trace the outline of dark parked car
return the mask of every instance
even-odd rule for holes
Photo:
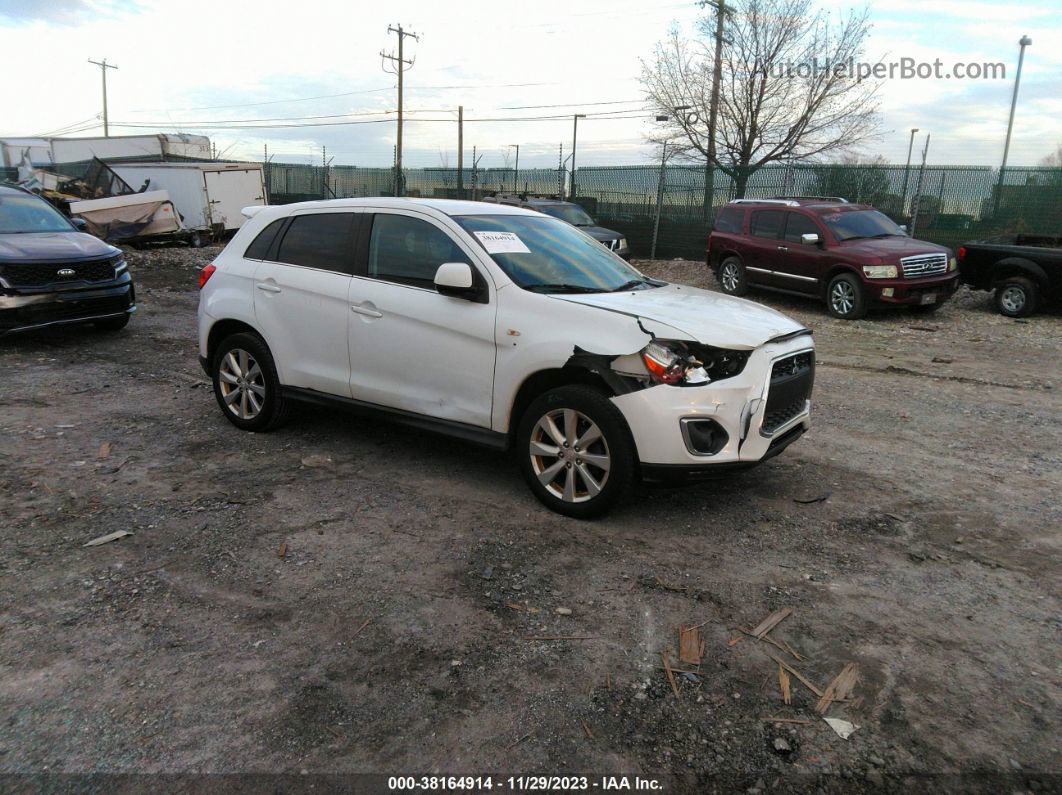
[[[724,293],[743,296],[751,286],[812,296],[824,301],[831,315],[845,319],[859,319],[873,306],[910,306],[916,312],[934,312],[953,294],[958,285],[957,262],[946,247],[910,238],[903,228],[872,207],[836,199],[797,197],[773,199],[736,199],[720,209],[708,240],[708,264],[715,272]]]
[[[0,334],[62,324],[91,323],[102,329],[117,330],[124,327],[135,310],[134,287],[120,250],[82,231],[46,201],[20,188],[0,186]]]
[[[1062,237],[1020,234],[1000,236],[985,240],[965,243],[958,251],[960,273],[963,282],[976,289],[994,291],[994,301],[998,312],[1009,317],[1023,317],[1033,315],[1042,304],[1062,300]]]
[[[484,197],[483,201],[521,207],[534,210],[557,218],[577,227],[628,262],[631,254],[627,241],[623,234],[597,225],[594,219],[579,204],[550,197],[498,193],[493,196]]]

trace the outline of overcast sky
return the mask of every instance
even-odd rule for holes
[[[387,26],[399,22],[420,35],[420,41],[407,40],[407,54],[417,60],[406,76],[405,165],[456,166],[458,105],[464,105],[466,165],[475,144],[483,167],[511,164],[518,143],[521,167],[556,166],[559,144],[570,153],[573,112],[589,114],[579,125],[578,165],[641,164],[653,158],[638,77],[640,61],[674,24],[692,35],[700,11],[694,2],[618,0],[538,0],[534,3],[486,0],[445,3],[428,0],[304,0],[300,3],[223,0],[0,0],[0,67],[5,87],[0,136],[26,136],[70,129],[80,135],[100,134],[100,70],[86,61],[106,58],[120,69],[108,72],[111,135],[178,131],[208,134],[228,157],[260,158],[265,144],[277,162],[320,162],[322,145],[338,164],[390,166],[396,124],[377,115],[396,108],[394,77],[382,72],[379,52],[396,46]],[[930,163],[999,165],[1020,37],[1030,35],[1009,163],[1033,165],[1062,142],[1062,19],[1057,0],[1028,0],[1021,5],[961,0],[872,0],[871,58],[1007,63],[1006,80],[892,80],[883,86],[882,136],[862,152],[904,162],[910,127],[932,132]],[[262,123],[304,125],[253,130],[224,128],[254,119],[285,120]],[[822,0],[821,7],[845,10],[851,3]]]

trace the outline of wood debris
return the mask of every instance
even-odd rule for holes
[[[105,544],[124,537],[133,535],[132,532],[125,530],[119,530],[93,539],[82,545],[85,547],[90,547]]]
[[[667,652],[661,652],[661,659],[665,673],[672,689],[676,699],[680,698],[679,692],[673,671],[670,666]]]
[[[812,692],[821,698],[824,692],[812,683],[798,671],[776,655],[770,652],[766,652],[768,656],[785,669],[786,671],[794,676]]]
[[[112,447],[111,442],[105,440],[99,447],[97,457],[100,460],[106,459],[110,456]]]
[[[282,542],[279,546],[277,550],[277,557],[283,560],[286,556],[287,548],[286,542]]]
[[[812,721],[804,719],[783,718],[775,717],[766,717],[761,719],[762,721],[767,722],[791,724],[804,725],[812,724]]]
[[[679,625],[679,660],[684,663],[695,665],[700,665],[705,650],[705,642],[698,626]]]
[[[364,630],[367,625],[372,621],[371,617],[365,620],[352,635],[351,638],[353,638],[360,634],[362,630]]]
[[[829,684],[816,705],[816,711],[822,714],[826,713],[834,701],[845,700],[849,698],[858,679],[858,664],[849,662],[836,677]]]
[[[790,705],[792,701],[790,677],[788,673],[782,665],[779,665],[778,670],[779,685],[784,704]]]
[[[523,639],[526,641],[548,641],[571,640],[588,640],[595,639],[595,636],[528,636]]]
[[[748,633],[757,638],[761,639],[783,620],[793,612],[792,608],[784,608],[774,612],[767,617],[755,628]]]
[[[580,718],[580,722],[585,733],[588,738],[593,739],[594,736],[584,719]]]

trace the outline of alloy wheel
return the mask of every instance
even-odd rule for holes
[[[599,494],[607,482],[612,464],[608,445],[598,425],[585,415],[574,409],[564,408],[551,411],[540,418],[532,432],[529,447],[532,469],[541,484],[554,496],[566,502],[579,503],[591,500]]]
[[[737,289],[739,282],[739,276],[737,266],[734,262],[727,262],[722,266],[721,275],[721,282],[725,290],[732,292]]]
[[[218,373],[220,389],[226,408],[240,419],[247,420],[255,419],[261,411],[265,401],[266,392],[264,372],[251,353],[239,348],[234,348],[225,354],[220,364]]]
[[[847,315],[851,313],[855,305],[856,298],[854,289],[851,284],[845,281],[839,281],[831,288],[831,305],[835,312],[841,315]]]
[[[999,302],[1003,309],[1010,314],[1017,314],[1021,312],[1025,305],[1026,301],[1025,291],[1019,287],[1011,285],[1005,288],[1000,295]]]

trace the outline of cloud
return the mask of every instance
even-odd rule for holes
[[[0,5],[0,23],[23,25],[41,22],[56,25],[75,26],[90,18],[99,18],[114,17],[131,13],[139,13],[142,9],[137,0],[1,0]]]

